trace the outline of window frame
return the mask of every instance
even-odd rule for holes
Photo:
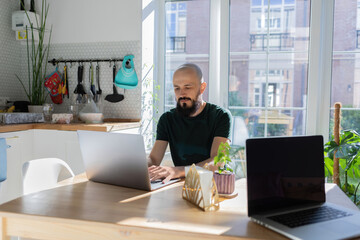
[[[310,14],[309,35],[310,33],[308,56],[308,92],[306,102],[306,112],[305,135],[322,135],[327,142],[329,134],[329,124],[331,107],[330,104],[331,82],[332,56],[332,49],[334,9],[334,0],[312,0],[310,6]],[[229,46],[230,0],[210,0],[210,40],[209,63],[209,102],[213,103],[228,109],[228,90],[229,68]],[[153,0],[155,7],[155,41],[155,46],[154,69],[154,77],[160,86],[160,89],[154,89],[154,93],[158,95],[159,101],[156,103],[159,107],[160,111],[154,114],[154,118],[159,118],[165,108],[165,95],[164,91],[165,87],[165,55],[166,51],[165,28],[165,3],[169,0]],[[304,108],[293,107],[285,109],[300,110]]]

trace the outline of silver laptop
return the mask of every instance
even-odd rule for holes
[[[253,221],[293,239],[342,239],[360,236],[360,211],[352,210],[326,202],[325,197],[324,160],[323,140],[322,136],[304,136],[298,137],[256,138],[246,140],[247,171],[248,215]]]
[[[80,147],[85,168],[88,179],[92,181],[133,188],[150,191],[163,187],[180,180],[181,179],[174,179],[164,184],[160,181],[150,182],[148,167],[144,145],[143,136],[138,134],[109,133],[105,132],[85,131],[81,131],[77,131]]]

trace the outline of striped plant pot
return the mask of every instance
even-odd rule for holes
[[[226,173],[220,174],[216,172],[214,172],[214,178],[217,188],[219,194],[231,194],[234,192],[235,186],[235,174],[233,173]]]

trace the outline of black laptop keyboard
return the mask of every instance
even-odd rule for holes
[[[304,210],[295,212],[289,213],[268,217],[270,219],[277,222],[287,226],[293,228],[305,225],[310,224],[331,220],[348,216],[351,216],[352,214],[336,209],[326,206],[321,206],[321,207]]]

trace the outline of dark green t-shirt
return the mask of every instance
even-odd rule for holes
[[[206,104],[202,112],[198,115],[194,117],[185,117],[180,114],[174,109],[164,113],[160,118],[157,127],[157,134],[156,139],[161,140],[168,141],[170,146],[171,154],[175,166],[185,166],[200,162],[209,158],[212,144],[214,137],[221,137],[228,138],[230,133],[230,125],[231,117],[230,113],[219,107],[213,104],[207,103]]]

